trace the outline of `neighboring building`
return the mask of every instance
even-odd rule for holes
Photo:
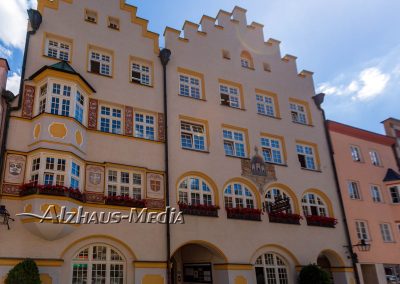
[[[328,127],[332,142],[337,171],[349,229],[353,246],[363,240],[370,244],[370,250],[357,252],[359,261],[358,270],[361,278],[365,284],[400,283],[400,176],[392,147],[395,142],[394,138],[360,129],[332,121],[328,121]]]
[[[400,120],[398,119],[392,118],[388,118],[382,122],[384,125],[386,135],[393,137],[396,139],[396,143],[394,149],[397,160],[398,166],[400,169]]]
[[[7,77],[9,69],[9,66],[7,60],[3,58],[0,58],[0,149],[2,144],[3,139],[3,135],[6,112],[7,106],[6,98],[3,95],[3,93],[6,89]]]
[[[316,96],[311,71],[297,72],[294,55],[280,56],[279,41],[271,39],[264,43],[262,25],[257,23],[247,24],[245,10],[236,6],[232,13],[220,11],[216,19],[203,15],[201,26],[187,21],[184,26],[185,38],[179,38],[180,31],[166,28],[164,45],[172,51],[171,62],[167,65],[169,181],[171,207],[181,207],[185,214],[185,224],[171,225],[169,240],[165,224],[53,224],[51,220],[44,222],[29,216],[19,217],[1,232],[0,280],[21,258],[30,257],[38,263],[43,283],[122,283],[161,284],[167,282],[167,249],[170,241],[172,283],[259,284],[272,283],[295,284],[299,269],[310,263],[317,263],[330,272],[335,284],[355,283],[348,252],[344,224],[320,105],[322,96]],[[38,0],[38,9],[42,17],[31,11],[31,27],[36,31],[30,35],[20,110],[12,113],[1,187],[1,203],[12,216],[20,212],[42,215],[50,208],[60,214],[63,205],[69,211],[106,212],[121,211],[128,215],[130,207],[145,206],[158,213],[165,208],[166,196],[163,69],[159,57],[158,35],[147,30],[147,21],[136,16],[136,8],[125,4],[123,0]]]

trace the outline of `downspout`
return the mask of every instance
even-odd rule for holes
[[[4,134],[2,142],[1,140],[0,159],[0,172],[3,168],[4,162],[4,155],[6,148],[10,118],[12,111],[17,111],[21,109],[22,105],[23,91],[23,87],[25,78],[26,68],[27,55],[30,41],[30,36],[35,34],[37,30],[38,30],[40,26],[42,21],[42,17],[39,11],[32,9],[27,10],[29,18],[29,22],[32,30],[27,31],[23,58],[20,84],[18,98],[18,102],[17,106],[11,107],[11,103],[13,100],[7,100],[8,102],[6,116],[5,115]],[[0,174],[0,182],[2,182],[2,175]]]
[[[170,208],[169,179],[169,161],[168,138],[168,121],[167,86],[167,65],[170,59],[171,53],[169,49],[164,48],[160,51],[159,56],[163,69],[163,93],[164,115],[164,126],[165,146],[164,150],[165,156],[164,162],[165,164],[165,175],[166,197],[167,218],[166,227],[166,248],[167,278],[167,284],[171,284],[171,266],[170,262],[171,246],[170,225],[169,221],[170,217]]]
[[[325,94],[321,93],[314,96],[313,95],[313,99],[318,109],[322,112],[323,118],[324,128],[326,139],[327,139],[330,156],[331,164],[333,169],[336,188],[340,206],[341,212],[343,217],[343,221],[345,229],[346,240],[348,245],[346,246],[349,250],[355,277],[356,284],[360,284],[359,275],[357,269],[357,265],[358,260],[357,258],[357,254],[354,253],[349,230],[345,211],[344,204],[340,189],[340,185],[338,175],[336,168],[336,164],[334,158],[334,152],[331,137],[329,133],[325,112],[321,106],[324,100]]]

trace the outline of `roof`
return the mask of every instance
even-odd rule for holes
[[[356,138],[364,140],[371,142],[377,143],[388,146],[392,146],[396,142],[395,138],[385,135],[373,132],[358,128],[348,125],[340,123],[335,121],[327,120],[327,126],[329,131],[331,131],[339,133]]]
[[[400,120],[392,117],[390,117],[386,119],[381,122],[381,123],[385,123],[387,121],[392,121],[399,122],[400,124]]]
[[[46,70],[53,70],[57,71],[74,75],[79,77],[94,93],[96,92],[94,88],[86,81],[86,79],[73,69],[73,68],[68,62],[64,61],[59,62],[49,66],[48,65],[44,66],[28,78],[28,80],[32,80]]]
[[[385,182],[396,181],[400,181],[400,174],[393,170],[394,169],[389,168],[387,171],[387,172],[384,179],[382,180]]]

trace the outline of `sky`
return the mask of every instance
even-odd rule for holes
[[[281,55],[290,54],[297,56],[298,71],[305,69],[314,72],[314,80],[317,92],[323,92],[327,95],[323,105],[328,119],[334,120],[368,130],[380,133],[384,132],[380,122],[389,117],[400,118],[400,18],[397,13],[400,9],[400,0],[337,0],[333,1],[315,0],[210,0],[195,1],[181,0],[128,0],[127,2],[138,7],[138,16],[149,20],[149,29],[162,35],[166,25],[180,30],[185,20],[199,22],[203,14],[215,17],[220,9],[231,11],[235,5],[246,8],[248,23],[255,21],[264,24],[265,40],[272,38],[281,40]],[[18,90],[27,22],[26,8],[37,6],[36,0],[0,0],[0,57],[5,57],[9,62],[11,69],[9,75],[7,88],[17,94]],[[162,36],[159,43],[163,45]]]

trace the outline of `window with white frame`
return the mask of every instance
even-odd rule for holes
[[[224,84],[220,84],[220,90],[221,104],[224,105],[234,108],[241,108],[240,97],[240,92],[239,88],[233,86],[229,86]]]
[[[300,143],[296,144],[296,149],[298,157],[299,163],[300,161],[301,168],[313,170],[317,170],[316,157],[316,150],[313,146],[300,144],[298,144]]]
[[[107,76],[112,76],[112,55],[108,53],[102,51],[94,50],[90,50],[89,59],[89,72],[97,74],[99,74]]]
[[[379,203],[383,202],[380,188],[378,187],[380,186],[375,185],[371,185],[371,194],[373,201],[373,202],[378,203]]]
[[[58,83],[54,83],[52,84],[51,99],[51,106],[50,111],[52,114],[66,116],[70,116],[71,100],[71,86],[67,85],[63,85]]]
[[[348,189],[349,195],[351,199],[357,199],[357,200],[361,199],[360,195],[360,191],[358,182],[352,181],[348,181]]]
[[[187,149],[191,149],[196,150],[203,151],[207,150],[206,139],[206,131],[204,125],[196,124],[188,122],[182,121],[181,122],[181,147]]]
[[[179,202],[183,204],[194,205],[214,205],[214,199],[212,191],[210,185],[203,179],[199,177],[195,176],[189,176],[181,180],[178,187]]]
[[[276,116],[275,109],[274,98],[270,96],[257,94],[256,96],[257,108],[257,112],[260,114],[269,116],[274,117]]]
[[[254,196],[252,192],[248,187],[241,183],[231,183],[225,188],[224,193],[224,203],[226,208],[256,208]]]
[[[307,111],[306,106],[302,105],[302,104],[290,102],[290,106],[292,121],[296,123],[304,124],[308,124],[307,115]]]
[[[81,171],[80,169],[80,165],[78,164],[74,161],[72,161],[71,166],[71,177],[70,186],[73,188],[79,188],[79,183]]]
[[[282,257],[272,252],[267,253],[262,255],[257,258],[255,265],[255,269],[257,284],[289,284],[289,274],[288,270],[289,270],[288,266],[285,261]]]
[[[275,200],[283,198],[284,199],[289,198],[290,202],[290,207],[287,211],[286,209],[286,213],[292,213],[292,207],[293,209],[292,201],[287,193],[283,190],[279,188],[272,188],[268,190],[267,191],[265,195],[265,202],[266,207],[268,210],[269,212],[270,206],[270,205],[274,204]]]
[[[195,99],[200,99],[202,90],[201,89],[201,79],[197,77],[191,76],[185,74],[181,74],[179,75],[180,85],[179,90],[179,95],[189,97],[191,97]]]
[[[399,204],[400,202],[400,191],[399,186],[394,186],[389,188],[390,194],[392,201],[392,203],[397,204]]]
[[[101,106],[100,109],[99,122],[100,131],[105,132],[107,132],[117,134],[122,134],[122,111],[121,109],[109,106]]]
[[[362,159],[361,152],[360,148],[357,146],[351,145],[350,148],[353,161],[360,162],[361,162]]]
[[[49,57],[55,58],[64,61],[70,61],[71,49],[72,46],[71,43],[66,41],[60,40],[53,38],[46,38],[46,43],[45,47],[46,49],[45,54]]]
[[[72,258],[72,278],[71,283],[74,284],[91,283],[114,284],[124,284],[126,280],[126,262],[123,255],[119,251],[112,247],[105,244],[93,244],[82,249]]]
[[[327,208],[321,197],[313,193],[308,193],[303,196],[302,201],[302,208],[305,216],[327,216]]]
[[[114,169],[108,169],[107,174],[107,196],[126,196],[134,199],[141,200],[143,197],[143,174],[139,172],[126,170]]]
[[[65,186],[66,184],[66,178],[67,174],[66,169],[66,159],[63,158],[47,157],[45,159],[45,168],[43,178],[43,184],[46,185],[54,185]],[[79,188],[79,186],[75,187],[70,183],[70,186],[74,188]]]
[[[371,161],[374,166],[381,166],[381,163],[379,155],[377,151],[373,150],[372,150],[369,152]]]
[[[46,112],[47,92],[48,94],[48,84],[46,83],[40,87],[39,100],[39,109],[38,113],[40,114]]]
[[[131,65],[131,80],[134,84],[135,83],[143,85],[150,86],[152,85],[151,71],[152,73],[151,66],[136,62],[132,62]]]
[[[245,141],[245,136],[244,132],[236,130],[224,129],[223,130],[223,137],[225,154],[228,156],[242,157],[246,157],[246,149],[245,151],[247,141]]]
[[[367,222],[365,221],[364,221],[359,220],[355,221],[357,236],[360,241],[363,240],[368,240],[370,239],[368,229]]]
[[[283,164],[284,163],[282,147],[282,142],[280,139],[267,137],[261,137],[261,139],[262,153],[265,161],[271,163],[279,164]]]
[[[394,242],[391,229],[391,225],[388,223],[381,223],[380,225],[380,229],[382,237],[384,242]]]
[[[154,140],[156,139],[155,134],[155,118],[153,115],[141,113],[135,113],[135,137],[143,138],[146,139],[150,140]]]
[[[79,90],[76,92],[75,103],[75,119],[82,123],[84,122],[84,113],[85,99],[84,97]]]

